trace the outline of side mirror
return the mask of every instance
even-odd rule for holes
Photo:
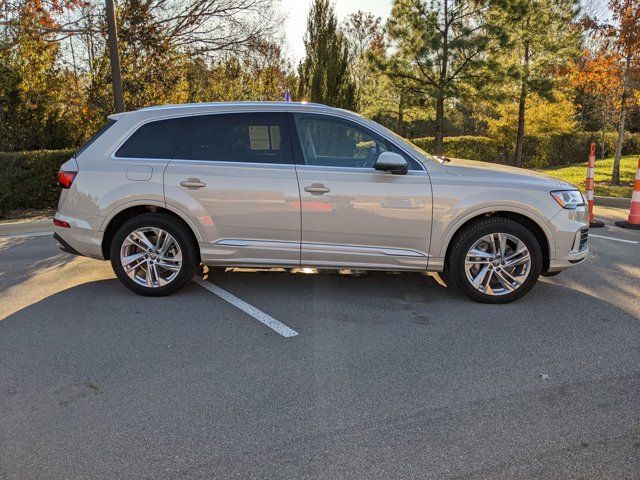
[[[374,169],[389,172],[393,174],[402,175],[407,174],[408,170],[408,162],[400,155],[393,152],[382,152],[378,157],[374,165]]]

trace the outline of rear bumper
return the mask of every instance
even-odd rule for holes
[[[103,232],[91,228],[90,219],[86,218],[82,215],[74,216],[67,215],[57,212],[54,218],[67,222],[70,226],[69,228],[54,226],[54,239],[58,242],[60,249],[66,252],[97,259],[104,260],[102,249],[102,244]]]
[[[55,241],[56,240],[58,248],[66,253],[67,253],[75,255],[82,255],[78,252],[56,233],[54,233],[53,237]]]

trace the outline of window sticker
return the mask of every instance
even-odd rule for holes
[[[280,148],[281,137],[280,134],[280,127],[276,125],[277,126],[270,126],[269,129],[270,130],[271,148],[273,150],[279,150]]]
[[[269,150],[269,130],[267,126],[261,126],[249,125],[250,146],[251,150],[261,150],[259,151]]]

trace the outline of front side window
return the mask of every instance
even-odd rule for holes
[[[289,142],[283,131],[283,115],[279,113],[243,113],[239,114],[222,114],[198,116],[194,117],[189,129],[189,133],[176,158],[210,161],[222,161],[252,163],[291,163],[288,146]]]
[[[366,168],[373,168],[380,153],[387,151],[386,142],[359,126],[346,120],[318,115],[301,115],[295,114],[294,118],[300,142],[304,163],[308,165]]]
[[[189,117],[184,117],[155,121],[144,124],[115,152],[115,157],[134,158],[171,159],[184,133],[186,125],[189,121]]]

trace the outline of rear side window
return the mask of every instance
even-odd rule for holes
[[[292,163],[289,142],[284,130],[283,114],[277,113],[243,113],[239,114],[223,114],[200,116],[193,117],[189,130],[182,147],[176,157],[193,160],[261,163]]]
[[[191,118],[187,117],[155,121],[144,124],[119,148],[115,154],[116,157],[137,158],[171,159],[174,154],[187,125]]]
[[[108,119],[107,123],[102,127],[88,140],[80,147],[78,151],[72,156],[77,158],[81,154],[94,142],[109,129],[112,125],[116,123],[116,120]]]

